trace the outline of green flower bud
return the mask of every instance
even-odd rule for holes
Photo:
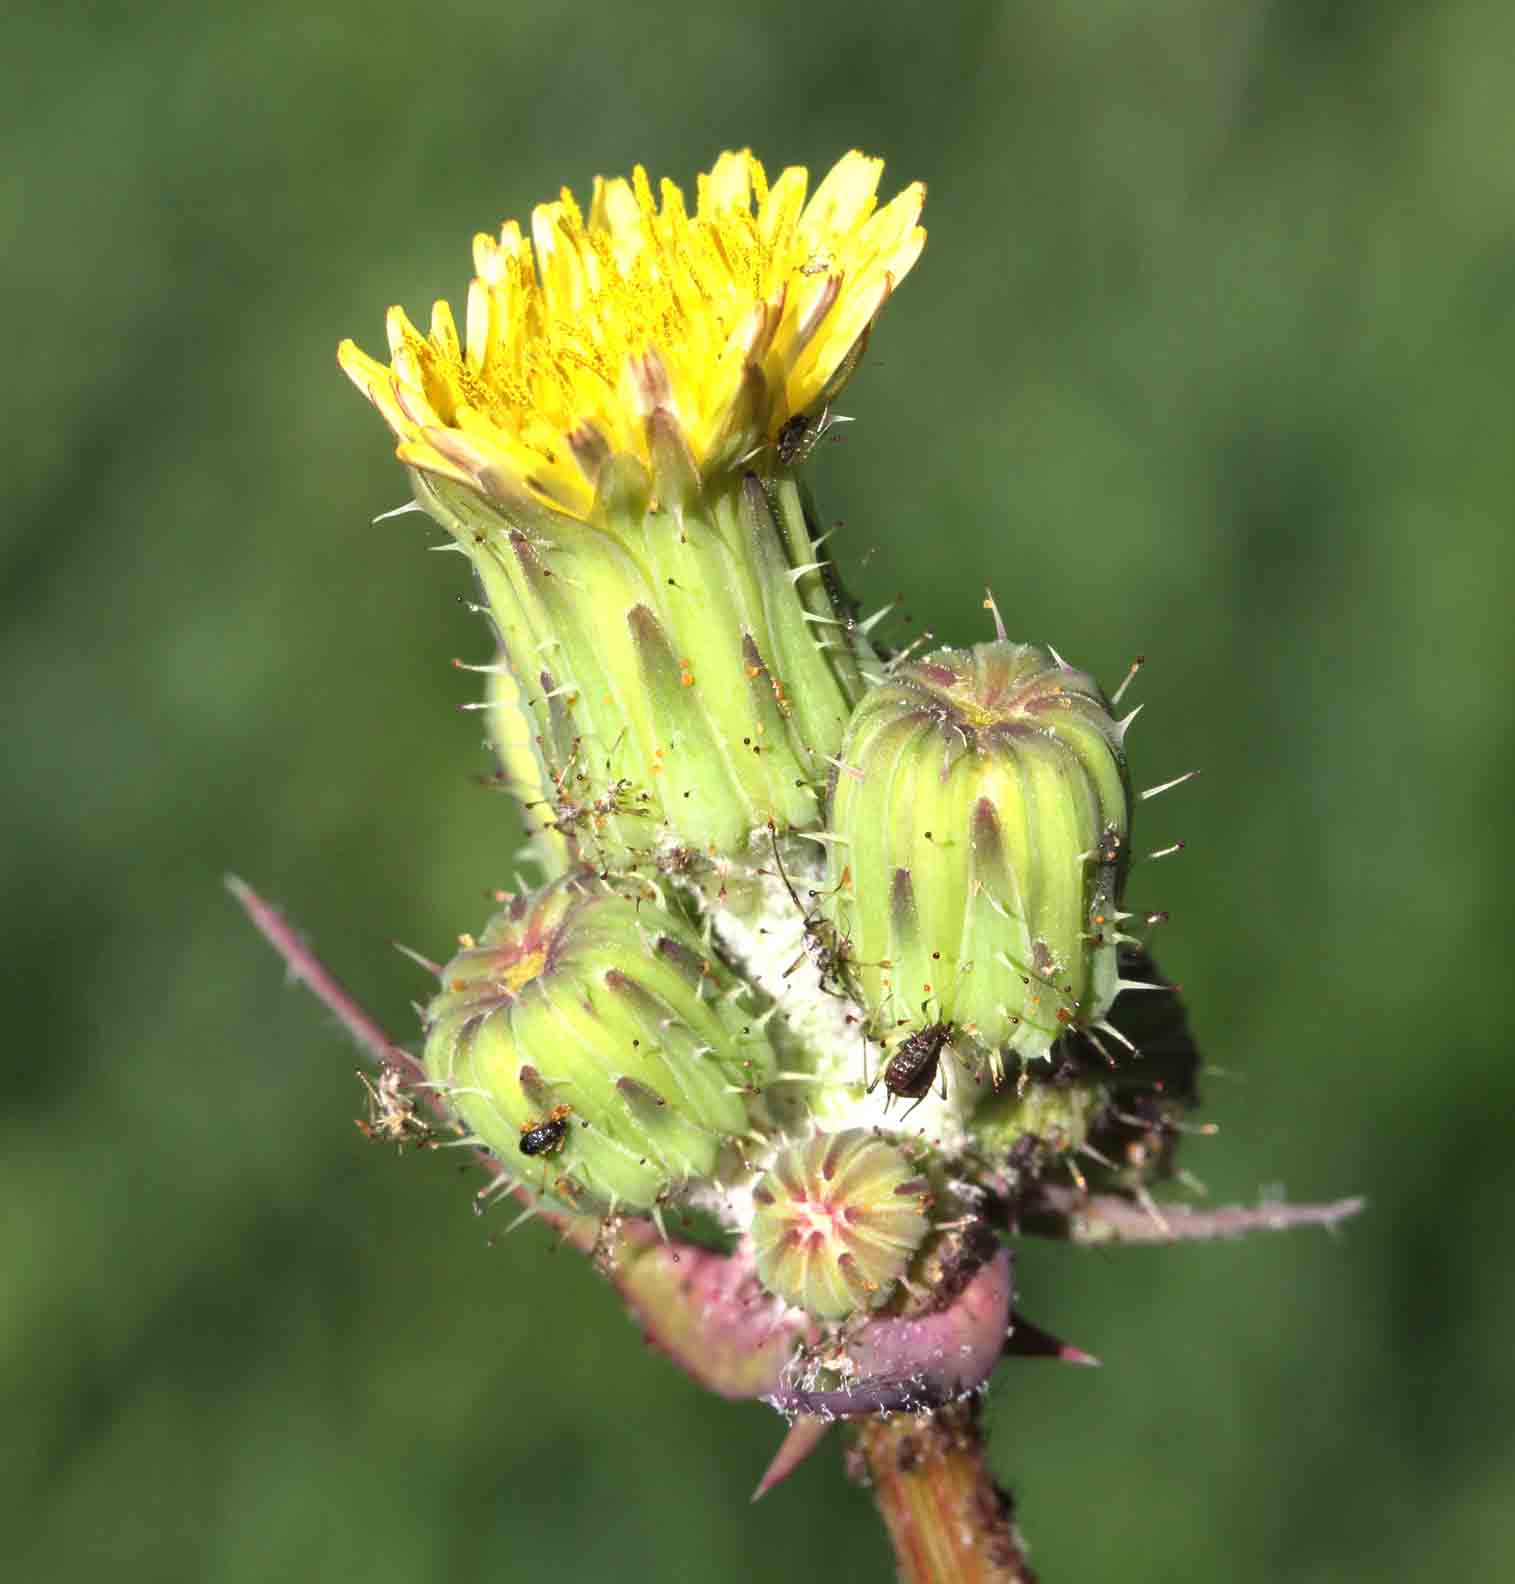
[[[633,898],[581,869],[533,893],[516,896],[443,970],[443,989],[427,1010],[426,1069],[467,1127],[520,1180],[582,1213],[647,1212],[695,1181],[711,1179],[740,1160],[733,1145],[751,1131],[747,1102],[772,1076],[775,1063],[761,1020],[747,1004],[744,989],[707,951],[689,922],[648,894]]]
[[[1000,641],[964,650],[945,649],[898,669],[861,702],[849,725],[831,798],[831,899],[827,905],[862,1003],[882,1028],[947,1023],[960,1051],[964,1036],[987,1048],[996,1081],[1007,1057],[1044,1057],[1068,1027],[1100,1026],[1117,989],[1115,910],[1124,876],[1130,805],[1121,734],[1096,683],[1043,648]]]
[[[931,1200],[930,1186],[903,1151],[861,1128],[832,1134],[822,1133],[784,1148],[753,1190],[752,1242],[758,1278],[769,1291],[822,1320],[839,1320],[859,1309],[875,1308],[887,1300],[931,1229],[926,1213]]]

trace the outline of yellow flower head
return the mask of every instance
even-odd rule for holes
[[[807,171],[790,166],[769,186],[760,161],[746,151],[723,154],[699,180],[693,216],[680,189],[665,179],[658,201],[641,166],[629,180],[596,178],[587,221],[570,192],[534,210],[529,240],[514,221],[498,237],[477,236],[463,338],[445,301],[433,308],[430,335],[421,334],[398,306],[388,312],[389,366],[342,342],[338,362],[395,430],[399,458],[413,468],[466,486],[505,505],[529,505],[588,520],[602,464],[612,456],[630,456],[652,469],[659,435],[679,434],[697,471],[707,479],[775,440],[787,420],[829,401],[848,377],[878,310],[921,252],[924,186],[916,182],[880,209],[875,198],[883,163],[853,151],[840,159],[806,201]]]

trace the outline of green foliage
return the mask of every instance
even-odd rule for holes
[[[1367,1192],[1372,1210],[1344,1236],[1091,1258],[1034,1248],[1019,1259],[1037,1314],[1106,1360],[1102,1372],[1006,1366],[989,1405],[1047,1579],[1377,1580],[1498,1575],[1515,1552],[1503,1211],[1515,1189],[1506,1135],[1515,1089],[1501,1009],[1486,1002],[1507,950],[1502,858],[1515,775],[1508,721],[1515,82],[1515,12],[1473,0],[1430,7],[1270,4],[657,7],[382,3],[204,7],[165,3],[127,8],[24,6],[7,20],[2,272],[10,308],[5,672],[13,705],[4,766],[10,1055],[0,1160],[7,1271],[0,1299],[7,1559],[23,1578],[500,1580],[884,1576],[884,1539],[827,1456],[755,1510],[744,1502],[778,1432],[771,1414],[705,1398],[640,1344],[595,1276],[530,1228],[495,1250],[466,1208],[478,1183],[440,1154],[398,1160],[349,1126],[364,1101],[340,1034],[281,975],[219,887],[233,867],[282,904],[401,1038],[428,985],[385,945],[396,934],[435,958],[513,875],[516,816],[469,779],[491,770],[451,656],[491,659],[461,566],[415,516],[369,526],[404,490],[378,426],[333,365],[340,334],[377,344],[383,306],[454,293],[465,240],[559,188],[636,160],[688,177],[727,145],[820,168],[854,144],[931,183],[930,242],[843,403],[857,420],[808,464],[864,609],[909,594],[881,641],[986,639],[986,581],[1016,635],[1049,642],[1112,685],[1141,650],[1139,781],[1204,766],[1203,780],[1154,804],[1141,845],[1187,839],[1187,856],[1133,872],[1132,901],[1173,911],[1159,959],[1187,988],[1223,1137],[1185,1150],[1217,1198]]]

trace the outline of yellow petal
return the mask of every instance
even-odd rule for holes
[[[892,288],[913,265],[925,238],[917,223],[925,189],[918,183],[877,208],[882,162],[853,151],[837,163],[807,199],[805,168],[789,166],[770,187],[761,164],[746,150],[722,154],[699,181],[693,214],[678,187],[635,168],[631,178],[595,179],[587,219],[569,192],[533,210],[529,238],[514,221],[475,237],[463,336],[448,305],[438,302],[424,337],[399,308],[388,314],[389,367],[343,343],[341,366],[393,427],[406,461],[455,481],[472,476],[478,488],[582,515],[592,510],[594,477],[608,454],[625,453],[651,466],[646,421],[655,409],[674,415],[697,467],[728,468],[771,442],[787,416],[826,394]]]

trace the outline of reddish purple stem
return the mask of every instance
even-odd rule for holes
[[[381,1026],[359,1004],[276,909],[236,875],[227,875],[224,883],[248,917],[281,958],[292,977],[307,987],[338,1019],[354,1041],[374,1062],[394,1069],[410,1084],[426,1082],[426,1071],[416,1059],[391,1041]]]

